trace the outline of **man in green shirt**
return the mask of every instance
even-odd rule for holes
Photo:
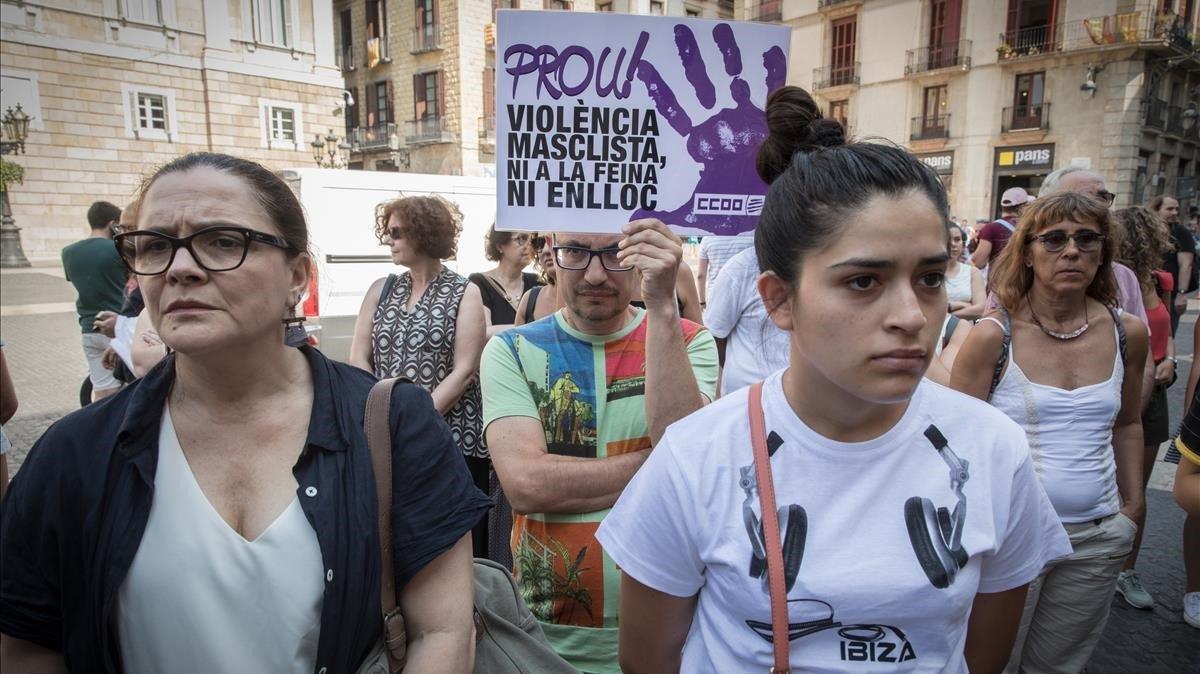
[[[558,233],[554,237],[557,285],[567,306],[549,317],[499,333],[486,345],[481,364],[485,432],[495,470],[514,513],[511,542],[516,577],[524,597],[556,651],[579,670],[591,674],[618,674],[617,644],[620,573],[593,534],[668,425],[698,409],[714,397],[718,369],[715,342],[705,327],[680,318],[674,290],[682,251],[680,240],[658,220],[640,220],[627,224],[624,235]],[[629,301],[640,282],[646,309],[631,307]]]
[[[103,355],[111,340],[96,330],[97,314],[102,311],[119,311],[122,305],[127,272],[114,246],[112,227],[120,221],[121,210],[111,203],[99,201],[92,204],[87,213],[90,230],[89,237],[64,247],[61,254],[66,279],[73,284],[77,292],[76,310],[82,330],[82,342],[93,388],[93,400],[98,400],[116,392],[120,384],[102,364]]]

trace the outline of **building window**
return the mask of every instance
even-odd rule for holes
[[[597,3],[596,7],[596,11],[602,13],[610,13],[613,11],[612,6],[612,2],[605,2],[603,3]]]
[[[415,119],[435,118],[440,117],[441,108],[440,89],[441,71],[414,75],[414,87]]]
[[[549,10],[557,10],[572,11],[573,2],[570,0],[544,0],[543,8]]]
[[[171,90],[124,84],[122,88],[126,133],[127,137],[142,139],[172,141],[178,130],[175,103],[175,92]]]
[[[166,131],[166,97],[162,95],[139,92],[135,94],[135,110],[136,128],[144,130],[152,129]]]
[[[929,31],[929,69],[936,69],[955,65],[959,59],[958,46],[962,6],[962,0],[932,0]]]
[[[1055,28],[1055,22],[1059,20],[1059,0],[1008,0],[1008,6],[1004,47],[1011,53],[1017,55],[1036,54],[1055,50],[1059,46]]]
[[[338,64],[342,70],[348,71],[355,69],[356,65],[353,44],[352,9],[345,9],[339,13],[337,37],[339,43],[336,49],[336,55],[339,60]]]
[[[1042,72],[1021,73],[1016,78],[1016,85],[1013,92],[1013,111],[1016,116],[1025,116],[1037,114],[1042,106],[1045,90],[1046,73]]]
[[[415,0],[415,23],[413,47],[412,52],[420,52],[438,49],[440,45],[438,32],[437,9],[435,0]]]
[[[689,6],[685,8],[685,16],[693,18],[698,18],[702,16],[702,11],[698,8]]]
[[[833,101],[829,104],[829,117],[839,122],[842,126],[844,131],[848,133],[848,113],[849,101],[846,99]]]
[[[379,38],[386,43],[387,35],[387,13],[386,0],[367,0],[365,7],[366,36],[368,40]]]
[[[251,15],[255,41],[259,43],[286,47],[292,45],[290,0],[250,0]]]
[[[38,74],[5,67],[0,73],[0,100],[5,108],[20,105],[23,111],[32,117],[30,124],[30,129],[43,130],[42,115],[40,104]]]
[[[857,16],[851,16],[836,20],[831,23],[832,38],[831,45],[831,86],[853,83],[855,76],[855,61],[857,30]]]
[[[376,127],[383,124],[394,123],[393,92],[391,80],[368,84],[366,97],[367,105],[367,115],[366,126],[371,127]]]
[[[140,23],[163,24],[163,0],[119,0],[119,13],[121,18]]]
[[[923,127],[928,130],[941,130],[944,126],[948,102],[946,85],[928,87],[924,88],[923,116]]]
[[[304,150],[301,105],[290,101],[278,101],[259,98],[258,102],[260,123],[262,130],[260,137],[262,146],[274,149]]]
[[[664,15],[664,3],[660,0],[650,0],[649,7],[649,14],[653,15],[657,15],[661,16]]]

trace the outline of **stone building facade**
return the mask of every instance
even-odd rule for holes
[[[733,3],[727,0],[334,0],[338,62],[356,104],[347,111],[345,133],[354,149],[352,167],[456,175],[493,175],[495,164],[494,74],[495,62],[495,12],[499,9],[597,11],[732,18]]]
[[[0,94],[4,108],[18,104],[33,117],[23,156],[6,156],[25,167],[25,183],[10,189],[10,202],[26,255],[32,260],[56,258],[63,246],[86,235],[86,209],[95,200],[108,200],[124,208],[148,170],[191,151],[225,152],[258,161],[272,168],[311,166],[313,134],[342,129],[343,82],[335,64],[332,9],[328,0],[47,0],[37,3],[0,2]]]
[[[1003,190],[1018,185],[1034,193],[1049,171],[1074,163],[1104,174],[1118,206],[1146,202],[1158,194],[1179,194],[1186,206],[1195,205],[1200,156],[1197,116],[1200,94],[1200,59],[1196,52],[1200,1],[1184,0],[739,0],[738,19],[780,22],[793,27],[788,82],[810,89],[828,115],[841,119],[856,137],[880,136],[910,148],[942,173],[950,192],[952,214],[973,219],[994,216]]]

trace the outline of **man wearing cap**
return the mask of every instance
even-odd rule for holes
[[[1003,250],[1016,227],[1021,211],[1025,204],[1033,200],[1023,188],[1013,187],[1004,192],[1001,199],[1001,217],[983,227],[979,232],[977,245],[972,257],[972,264],[981,269],[985,269]]]

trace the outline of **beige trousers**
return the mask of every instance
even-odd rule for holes
[[[1096,523],[1064,524],[1073,548],[1071,555],[1046,569],[1030,586],[1013,653],[1006,669],[1006,674],[1078,674],[1083,671],[1104,630],[1119,573],[1125,558],[1131,550],[1138,525],[1119,512]]]

